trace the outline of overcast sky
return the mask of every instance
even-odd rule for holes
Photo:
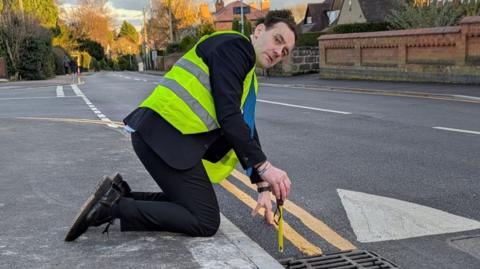
[[[138,30],[142,23],[142,10],[147,4],[149,0],[111,0],[107,2],[109,6],[115,19],[116,27],[119,27],[124,19],[135,25]],[[278,9],[283,7],[301,3],[307,3],[324,2],[321,0],[270,0],[270,4],[272,9]],[[64,7],[68,9],[78,2],[75,0],[59,0],[59,3]],[[209,0],[207,1],[202,1],[210,4],[210,10],[213,11],[214,7],[215,0]],[[235,0],[225,0],[226,5],[227,4]],[[245,0],[244,3],[252,2],[256,2],[255,0],[251,1]]]

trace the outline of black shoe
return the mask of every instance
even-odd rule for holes
[[[105,231],[107,231],[114,218],[111,214],[111,207],[121,196],[120,192],[113,187],[113,180],[109,177],[105,177],[98,185],[95,192],[87,200],[81,208],[64,240],[67,241],[73,241],[88,230],[87,229],[91,226],[99,226],[105,223],[109,223]]]
[[[122,196],[126,197],[130,197],[131,195],[131,189],[127,183],[127,182],[123,180],[122,176],[118,173],[118,172],[111,176],[113,187],[118,191],[119,191]]]

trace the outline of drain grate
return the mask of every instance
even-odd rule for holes
[[[291,258],[280,260],[280,262],[286,269],[368,269],[383,269],[400,268],[388,260],[381,257],[377,254],[373,252],[362,250],[353,250],[349,251],[318,256],[313,256],[299,259]]]

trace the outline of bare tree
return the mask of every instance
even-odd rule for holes
[[[72,13],[67,17],[71,18],[69,22],[71,26],[73,35],[75,39],[89,39],[100,43],[105,50],[112,42],[114,37],[112,32],[113,27],[112,18],[109,10],[106,5],[107,1],[105,0],[79,0],[79,6],[70,12]]]
[[[174,1],[170,0],[153,0],[153,12],[152,17],[147,24],[147,34],[157,47],[165,47],[166,43],[176,42],[195,25],[199,23],[200,19],[199,9],[198,5],[191,0],[178,0]],[[170,38],[170,30],[172,36]]]
[[[31,30],[31,27],[26,27],[25,22],[26,20],[20,13],[13,10],[11,5],[11,1],[3,1],[1,16],[0,17],[0,42],[2,42],[1,46],[5,49],[10,65],[13,70],[15,80],[19,78],[19,72],[18,67],[20,59],[21,53],[21,46]]]

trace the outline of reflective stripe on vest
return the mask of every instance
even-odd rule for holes
[[[209,68],[196,53],[196,49],[198,45],[209,37],[224,34],[237,34],[246,37],[237,32],[231,31],[217,32],[209,36],[205,36],[179,60],[174,65],[170,71],[165,74],[160,83],[155,89],[149,97],[142,102],[141,107],[147,107],[157,112],[163,118],[183,134],[194,134],[208,132],[220,128],[216,115],[215,106],[211,92]],[[233,150],[231,150],[218,163],[212,163],[202,159],[203,164],[212,183],[217,183],[230,174],[238,162],[238,160]],[[255,66],[247,74],[243,83],[243,90],[240,107],[242,110],[247,96],[250,90],[253,90],[255,95],[257,94],[258,85],[255,74]]]

